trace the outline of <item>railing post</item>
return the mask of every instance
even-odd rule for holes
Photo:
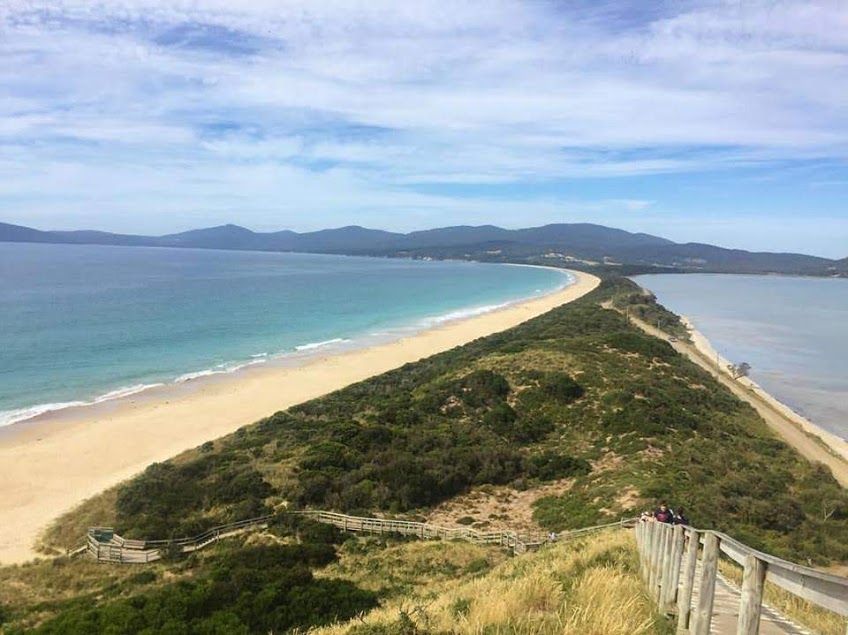
[[[705,536],[705,543],[702,564],[702,573],[699,594],[699,598],[693,635],[709,635],[711,626],[714,600],[717,569],[720,549],[720,540],[714,532],[707,532]]]
[[[661,611],[667,614],[672,612],[678,590],[681,563],[685,538],[684,535],[684,529],[682,525],[675,525],[672,532],[669,569],[669,575],[666,587],[663,594],[663,601],[661,605]]]
[[[662,549],[664,536],[661,523],[655,523],[655,536],[654,551],[652,557],[652,582],[650,590],[653,598],[657,599],[657,591],[660,583],[661,571]]]
[[[634,527],[634,536],[637,548],[637,552],[639,557],[639,561],[640,575],[642,575],[642,565],[644,560],[642,536],[642,531],[641,522]]]
[[[653,521],[650,525],[650,539],[649,537],[650,551],[647,565],[648,573],[647,581],[649,590],[652,596],[656,578],[655,558],[659,549],[659,536],[660,538],[659,524]]]
[[[665,612],[665,604],[671,588],[671,583],[673,560],[673,552],[674,534],[672,525],[666,525],[664,531],[666,536],[665,545],[663,556],[663,562],[662,573],[658,603],[661,612]]]
[[[657,586],[659,583],[659,561],[662,556],[662,526],[658,523],[654,523],[654,543],[651,549],[651,578],[648,583],[651,591],[651,597],[656,597]]]
[[[658,523],[660,538],[658,554],[656,561],[657,572],[655,582],[652,590],[655,600],[659,604],[663,587],[663,582],[665,571],[665,563],[667,559],[667,552],[669,533],[667,523]]]
[[[689,543],[687,547],[683,571],[682,587],[678,596],[677,605],[678,609],[677,632],[688,632],[690,619],[692,598],[693,592],[699,546],[699,532],[693,528],[687,531]]]
[[[737,635],[758,635],[763,597],[763,592],[767,567],[766,563],[751,555],[746,555],[742,583],[739,617],[737,627]]]

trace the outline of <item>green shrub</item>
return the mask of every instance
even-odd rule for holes
[[[586,495],[576,492],[558,496],[550,496],[539,499],[534,503],[534,510],[533,517],[543,528],[557,532],[570,529],[576,529],[600,524],[609,519],[608,515],[601,511],[598,506],[588,500]]]
[[[334,547],[324,544],[298,546],[284,545],[243,548],[235,552],[212,558],[201,577],[175,583],[128,598],[122,598],[97,606],[82,602],[67,607],[62,613],[31,632],[48,634],[117,633],[129,635],[137,633],[242,633],[287,632],[294,628],[307,628],[346,619],[376,606],[377,600],[373,593],[359,589],[348,581],[314,578],[310,569],[324,566],[335,559]]]
[[[539,382],[539,387],[543,394],[557,402],[566,404],[574,401],[582,397],[585,393],[584,389],[567,374],[562,372],[550,372],[543,375]]]
[[[531,477],[543,480],[554,480],[567,478],[575,476],[588,474],[591,470],[591,463],[583,459],[550,451],[528,457],[527,462],[527,471]]]

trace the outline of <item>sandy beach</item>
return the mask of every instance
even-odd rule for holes
[[[830,469],[835,479],[844,487],[848,488],[848,442],[835,436],[820,428],[779,401],[748,378],[733,378],[727,368],[729,362],[718,354],[707,339],[683,317],[682,319],[689,330],[692,343],[680,340],[671,343],[675,349],[712,374],[733,393],[754,407],[769,427],[789,445],[811,462],[822,463]],[[648,324],[631,316],[631,321],[646,332],[661,339],[668,339],[667,334]]]
[[[785,405],[748,377],[741,377],[734,380],[751,392],[781,415],[790,421],[806,434],[816,437],[843,460],[848,461],[848,441],[841,438],[823,429]],[[728,367],[732,364],[717,352],[707,338],[695,328],[693,324],[683,315],[682,320],[689,330],[692,341],[696,349],[722,371],[727,377],[732,378]]]
[[[294,368],[262,368],[194,385],[190,389],[175,387],[158,391],[152,396],[144,396],[49,415],[11,426],[0,437],[0,564],[24,562],[37,556],[32,547],[38,535],[56,518],[92,496],[142,471],[150,463],[161,461],[283,409],[384,372],[514,326],[582,296],[594,289],[601,282],[595,276],[571,271],[577,281],[562,290],[486,314],[453,322],[386,344],[305,361]]]

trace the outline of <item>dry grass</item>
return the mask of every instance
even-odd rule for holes
[[[632,537],[628,532],[610,531],[590,537],[550,546],[537,553],[510,559],[497,566],[485,575],[433,585],[424,580],[408,594],[398,597],[352,623],[340,624],[315,631],[316,635],[335,635],[397,632],[399,615],[403,614],[415,622],[422,633],[450,633],[458,635],[564,635],[635,635],[668,632],[668,621],[658,616],[644,589],[638,574],[637,557]]]
[[[767,581],[764,592],[764,599],[767,604],[788,618],[820,635],[845,635],[848,624],[848,620],[834,613],[802,599],[778,587]],[[741,585],[742,577],[742,569],[734,563],[721,560],[719,568],[722,574],[737,585]]]
[[[315,572],[316,577],[333,578],[343,578],[354,582],[357,586],[391,596],[416,594],[417,587],[424,587],[424,595],[430,594],[459,579],[465,579],[485,573],[506,560],[508,556],[505,550],[499,547],[478,545],[460,541],[432,541],[388,542],[378,537],[366,537],[346,542],[339,548],[339,561]]]
[[[79,599],[95,602],[105,597],[113,597],[123,589],[133,592],[166,582],[172,576],[163,565],[157,564],[141,568],[134,566],[105,566],[87,558],[70,559],[62,557],[25,564],[0,567],[0,605],[15,608],[15,626],[26,630],[55,615],[66,602]],[[147,577],[138,578],[143,571]]]
[[[575,479],[565,479],[546,483],[528,490],[519,490],[511,487],[486,485],[472,489],[469,493],[455,497],[433,508],[426,516],[427,523],[448,527],[460,525],[459,519],[469,517],[474,519],[473,527],[481,530],[492,531],[543,532],[542,528],[533,519],[534,503],[542,497],[562,495],[571,489]]]
[[[117,498],[118,487],[113,487],[92,498],[85,501],[72,510],[62,515],[49,526],[40,537],[36,548],[39,552],[50,555],[58,555],[77,548],[84,544],[89,527],[98,526],[113,526],[115,522],[115,502]]]

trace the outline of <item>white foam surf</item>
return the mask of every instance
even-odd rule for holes
[[[333,339],[305,344],[295,347],[295,350],[299,352],[307,351],[322,348],[336,344],[349,342],[352,340],[341,338],[333,338]]]

